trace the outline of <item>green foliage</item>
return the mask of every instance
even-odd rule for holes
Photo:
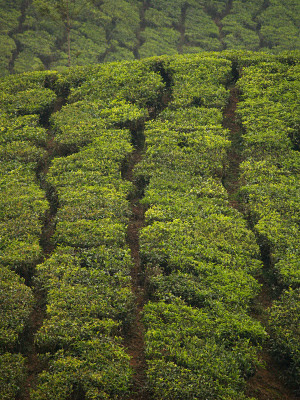
[[[0,297],[1,307],[0,316],[1,320],[0,337],[0,355],[5,350],[12,350],[18,341],[18,336],[22,331],[31,311],[31,309],[33,302],[33,297],[31,289],[29,287],[25,286],[23,280],[16,274],[5,267],[1,265],[0,274]]]
[[[31,391],[31,396],[33,400],[54,400],[58,398],[64,400],[68,400],[71,392],[76,396],[82,396],[82,392],[86,400],[103,399],[117,399],[124,398],[129,389],[132,372],[129,363],[129,358],[120,345],[117,339],[114,341],[100,338],[78,343],[72,351],[61,350],[49,361],[50,367],[49,371],[45,371],[40,374],[37,388]]]
[[[18,268],[23,264],[32,263],[41,257],[41,250],[39,244],[39,238],[42,227],[41,221],[45,212],[48,208],[48,203],[43,192],[38,186],[35,180],[34,174],[29,166],[17,166],[19,167],[4,173],[0,183],[2,189],[0,199],[0,222],[2,235],[0,243],[1,251],[0,259],[1,263],[9,265],[13,268]]]
[[[152,175],[154,170],[160,168],[165,171],[168,169],[181,173],[187,171],[191,174],[200,175],[202,176],[211,173],[215,175],[222,173],[223,165],[222,160],[224,159],[226,150],[229,144],[225,136],[225,132],[221,126],[199,126],[195,125],[190,128],[181,126],[182,131],[175,123],[162,122],[158,121],[150,122],[147,126],[147,131],[148,135],[146,141],[148,150],[147,156],[139,167],[142,173]]]
[[[53,50],[55,44],[54,39],[49,33],[43,32],[38,33],[33,30],[28,30],[21,34],[16,35],[16,39],[21,43],[22,47],[26,49],[28,53],[30,52],[34,54],[39,53],[43,57],[50,57]]]
[[[23,9],[25,21],[20,29],[18,27],[21,4],[1,2],[1,57],[2,75],[9,74],[9,69],[16,73],[53,68],[61,70],[69,64],[68,55],[70,51],[71,65],[85,65],[109,61],[132,60],[137,57],[149,57],[155,55],[185,53],[198,53],[204,50],[215,51],[221,50],[224,43],[227,48],[270,51],[277,52],[284,50],[299,49],[299,28],[297,24],[299,17],[299,9],[294,1],[282,3],[277,0],[273,0],[265,7],[260,0],[250,2],[234,0],[230,9],[227,1],[206,1],[201,3],[194,1],[173,1],[167,0],[153,1],[147,6],[138,1],[120,0],[96,2],[86,1],[64,2],[36,0]],[[17,43],[18,51],[16,59],[12,59]],[[222,31],[218,27],[216,21],[222,25]]]
[[[123,223],[127,223],[127,218],[129,214],[128,203],[126,198],[127,194],[127,190],[119,190],[115,187],[111,185],[107,186],[100,186],[91,184],[83,187],[79,190],[75,188],[69,187],[60,190],[60,208],[57,214],[58,219],[71,222],[79,218],[87,220],[97,220],[106,219],[117,220]]]
[[[98,221],[88,221],[84,219],[77,219],[76,221],[68,222],[58,222],[56,233],[54,238],[56,242],[77,247],[94,247],[104,243],[108,246],[113,244],[123,246],[125,243],[125,228],[120,224],[115,222],[109,218],[101,219],[101,226]]]
[[[114,128],[118,128],[134,126],[145,119],[147,115],[147,111],[127,102],[123,100],[118,101],[114,100],[108,103],[104,101],[88,101],[85,100],[67,105],[58,113],[52,115],[51,120],[52,125],[55,132],[55,141],[61,145],[71,147],[86,145],[94,139],[101,136],[107,140],[109,135],[109,140],[113,141],[117,141],[118,131],[111,131],[107,132],[107,129]],[[119,134],[123,134],[120,130]]]
[[[272,344],[275,356],[279,358],[280,361],[285,360],[289,365],[289,372],[291,376],[291,382],[293,386],[299,387],[300,379],[300,335],[299,328],[300,322],[299,318],[300,314],[300,295],[299,288],[295,290],[289,289],[283,293],[280,299],[273,304],[270,310],[269,323],[269,328],[272,335]]]
[[[222,84],[226,83],[230,76],[231,72],[231,63],[227,60],[208,56],[204,57],[201,55],[193,55],[195,56],[176,57],[169,59],[166,66],[173,76],[173,82],[174,86],[173,93],[173,100],[170,106],[175,109],[192,106],[199,106],[221,108],[225,106],[228,96],[228,92]]]
[[[157,268],[153,268],[148,271],[151,275],[150,288],[153,298],[168,302],[173,296],[180,297],[185,303],[194,307],[203,307],[208,306],[216,301],[221,301],[229,308],[236,309],[246,309],[254,294],[258,292],[260,288],[255,279],[242,270],[231,270],[220,265],[201,261],[193,261],[192,265],[187,265],[179,271],[173,271],[167,276],[162,275],[162,270]]]
[[[46,81],[49,81],[54,78],[54,74],[47,72],[37,72],[33,74],[15,75],[7,77],[0,82],[0,95],[1,103],[0,110],[2,114],[4,113],[9,114],[13,117],[30,114],[39,114],[41,118],[43,118],[50,113],[57,97],[55,93],[50,89],[45,87]]]
[[[25,361],[24,357],[20,354],[12,354],[7,352],[0,355],[0,393],[1,399],[6,400],[10,400],[16,398],[17,394],[19,393],[20,387],[24,382],[25,378]]]
[[[0,76],[2,77],[9,74],[9,63],[12,58],[12,54],[16,49],[16,45],[13,39],[8,36],[1,34],[0,37],[1,48],[0,63]]]
[[[39,347],[48,351],[60,348],[67,348],[83,341],[92,340],[99,337],[113,337],[119,333],[121,324],[126,325],[130,322],[133,305],[133,297],[130,286],[130,280],[128,276],[128,272],[131,262],[128,254],[124,251],[119,254],[102,246],[102,247],[90,249],[88,253],[76,253],[72,247],[60,247],[45,263],[38,266],[38,284],[47,289],[47,318],[44,322],[36,337],[36,342]],[[87,254],[94,257],[98,254],[96,260],[87,267],[82,267],[87,261]],[[108,266],[117,270],[113,276],[106,271]],[[117,266],[120,261],[124,263],[123,271]],[[107,260],[109,254],[112,260]],[[107,255],[103,254],[106,250]]]
[[[1,11],[0,16],[0,77],[3,77],[11,72],[10,69],[10,65],[9,65],[12,60],[14,51],[16,51],[16,44],[14,40],[11,36],[11,32],[15,30],[18,26],[18,20],[21,14],[21,2],[22,1],[18,0],[14,2],[10,1],[0,0],[0,7]]]
[[[297,61],[289,62],[284,58],[280,60],[279,57],[268,62],[259,62],[244,69],[243,76],[239,82],[244,101],[239,107],[239,114],[245,130],[244,139],[244,152],[246,159],[241,166],[245,183],[240,192],[242,197],[247,204],[247,211],[262,246],[270,251],[270,260],[276,274],[277,282],[281,287],[286,288],[278,301],[274,302],[269,311],[269,329],[271,341],[275,356],[288,365],[292,383],[296,388],[299,384],[299,353],[299,287],[300,279],[299,246],[300,235],[299,228],[299,111],[299,65]],[[266,12],[275,12],[275,1]],[[277,12],[282,12],[281,6],[277,4]]]
[[[20,9],[22,2],[22,0],[18,0],[14,1],[10,0],[1,0],[0,4],[1,10],[0,25],[1,29],[1,33],[8,33],[14,29],[17,26],[18,22],[18,18],[19,18],[21,14]]]
[[[149,57],[155,55],[161,55],[166,54],[173,55],[178,53],[177,46],[179,42],[179,33],[172,28],[165,27],[153,28],[147,27],[141,34],[143,45],[139,48],[139,53],[142,58]]]
[[[298,18],[300,10],[298,5],[295,6],[295,2],[289,2],[283,3],[277,0],[271,0],[268,8],[262,12],[258,19],[262,26],[260,32],[262,39],[263,50],[271,49],[274,52],[278,53],[285,50],[294,50],[299,49],[300,44]]]
[[[253,277],[260,270],[259,250],[253,233],[249,230],[240,214],[228,205],[227,194],[220,183],[228,145],[227,133],[221,126],[222,116],[220,109],[226,105],[227,92],[224,86],[230,78],[231,65],[225,60],[195,55],[186,58],[176,57],[163,61],[172,85],[172,101],[156,120],[145,125],[146,151],[143,160],[135,170],[136,179],[147,181],[143,203],[148,207],[145,215],[146,225],[140,232],[140,250],[142,261],[148,275],[151,300],[144,308],[144,319],[147,329],[145,339],[148,368],[147,375],[155,397],[161,399],[220,398],[224,399],[245,398],[243,391],[244,377],[252,374],[257,362],[256,349],[266,336],[264,329],[247,315],[247,311],[260,286]]]
[[[50,111],[53,106],[56,96],[52,90],[48,89],[31,89],[11,95],[2,95],[2,104],[1,108],[3,112],[10,113],[17,115],[36,114],[40,114],[45,113]]]
[[[129,212],[128,198],[132,185],[122,179],[122,168],[133,148],[131,144],[135,139],[127,128],[134,130],[143,124],[148,115],[146,109],[138,107],[146,105],[147,98],[158,100],[164,87],[161,77],[153,71],[153,63],[149,62],[136,69],[130,64],[124,64],[123,73],[117,74],[116,65],[86,69],[84,75],[84,69],[74,69],[79,75],[60,74],[53,86],[66,95],[69,87],[74,87],[70,97],[73,102],[51,116],[50,120],[55,138],[55,149],[62,154],[77,151],[73,154],[53,158],[46,180],[56,190],[59,205],[55,218],[56,229],[52,239],[56,247],[50,258],[37,266],[36,286],[47,291],[46,318],[35,336],[35,342],[41,353],[51,352],[46,358],[50,367],[39,375],[37,386],[32,392],[32,399],[68,398],[70,393],[90,399],[123,398],[129,394],[132,378],[132,370],[120,336],[126,332],[132,320],[135,305],[131,286],[130,271],[132,267],[131,257],[125,241]],[[113,75],[116,83],[110,87],[109,82]],[[130,71],[131,81],[125,83]],[[75,103],[75,97],[80,95],[80,100]],[[81,88],[75,86],[82,82]]]
[[[265,1],[261,0],[206,0],[201,2],[194,0],[154,0],[150,1],[130,0],[104,0],[100,1],[82,0],[49,0],[36,0],[24,3],[20,0],[14,2],[1,0],[0,5],[1,12],[0,23],[0,54],[1,77],[11,73],[49,69],[65,70],[67,66],[84,66],[106,62],[130,60],[167,54],[172,55],[180,53],[200,53],[204,51],[220,51],[225,48],[240,50],[266,51],[275,55],[284,50],[291,51],[300,49],[299,34],[299,22],[300,9],[297,1],[293,0],[282,2],[278,0]]]
[[[5,264],[26,274],[27,265],[32,265],[41,255],[41,249],[39,243],[39,238],[41,233],[43,216],[48,208],[48,203],[45,199],[45,195],[36,181],[35,169],[37,164],[44,157],[45,151],[39,146],[45,143],[46,137],[46,130],[38,126],[39,117],[35,115],[17,116],[21,114],[31,114],[37,112],[44,112],[54,100],[55,95],[51,90],[41,89],[45,80],[45,75],[36,74],[32,76],[28,74],[22,78],[10,76],[1,82],[1,95],[4,100],[2,107],[11,114],[2,113],[0,119],[0,129],[1,133],[0,148],[1,159],[5,162],[1,165],[0,225],[2,233],[0,243],[1,253],[0,257],[1,263]],[[26,90],[26,83],[32,88]]]
[[[257,30],[258,32],[257,22],[255,22],[255,17],[259,12],[263,4],[262,0],[248,2],[242,1],[234,1],[232,10],[222,21],[222,31],[224,34],[224,41],[226,48],[231,49],[259,50],[260,46],[260,40]]]
[[[205,0],[204,3],[206,9],[208,13],[214,16],[219,16],[223,13],[224,13],[226,9],[226,5],[227,7],[229,3],[229,0]]]
[[[79,88],[72,90],[69,98],[70,102],[81,100],[88,97],[89,101],[95,100],[108,102],[112,100],[125,100],[135,104],[140,107],[152,106],[157,104],[160,98],[161,93],[165,86],[160,75],[151,69],[152,65],[148,62],[125,62],[121,64],[115,63],[101,66],[97,73],[92,74]]]
[[[128,200],[134,187],[121,176],[140,131],[145,128],[145,155],[133,173],[137,182],[145,183],[143,204],[146,208],[145,224],[140,234],[140,250],[151,299],[144,307],[145,341],[149,387],[157,399],[248,399],[244,394],[245,379],[253,374],[258,363],[256,352],[267,335],[261,325],[249,316],[249,310],[261,287],[255,278],[261,269],[260,252],[254,235],[239,212],[230,206],[222,181],[229,146],[228,133],[222,126],[222,112],[228,99],[227,85],[232,79],[232,64],[244,70],[239,85],[243,100],[237,111],[244,128],[243,142],[245,160],[241,166],[243,184],[240,195],[262,248],[270,247],[271,257],[280,285],[291,288],[270,310],[270,328],[274,350],[288,361],[297,380],[299,373],[297,307],[299,279],[299,183],[299,119],[298,104],[299,70],[296,53],[277,56],[228,51],[219,55],[206,53],[186,57],[175,56],[89,67],[77,67],[61,73],[39,72],[6,78],[0,84],[2,114],[0,118],[1,189],[0,204],[1,296],[3,326],[1,330],[0,369],[2,397],[8,399],[16,396],[23,377],[23,358],[17,354],[11,354],[32,308],[32,293],[11,269],[25,274],[36,265],[35,287],[47,294],[46,316],[35,336],[35,343],[48,367],[38,376],[36,387],[30,392],[33,400],[81,398],[92,399],[121,399],[130,396],[133,372],[121,338],[128,330],[136,312],[130,274],[133,265],[125,237],[130,212]],[[82,33],[92,41],[112,29],[111,50],[105,51],[104,41],[100,43],[107,59],[138,50],[132,32],[122,20],[122,14],[140,10],[134,2],[115,0],[114,18],[109,17],[110,3],[106,1],[89,9],[81,20],[92,14],[91,25],[100,20],[104,27],[94,37],[87,25]],[[55,249],[47,260],[43,259],[40,242],[43,217],[50,208],[34,174],[37,163],[43,161],[47,132],[38,122],[52,111],[57,92],[70,102],[50,117],[50,124],[55,137],[51,145],[53,159],[47,175],[41,177],[51,189],[57,212],[52,222],[56,229],[52,239]],[[172,2],[156,0],[145,13],[146,30],[166,29],[178,32],[176,22],[182,15],[184,2]],[[38,44],[26,30],[19,39],[33,54],[40,51]],[[250,22],[261,4],[257,1],[240,23],[252,32],[255,26]],[[85,46],[78,33],[81,28],[74,17],[72,36],[79,50]],[[210,11],[221,15],[228,3],[212,2]],[[205,21],[202,6],[190,1],[186,12],[197,9]],[[228,38],[232,28],[236,29],[235,20],[227,18]],[[43,34],[46,57],[49,36]],[[154,121],[145,121],[164,107]],[[64,57],[60,53],[54,61],[61,65]],[[199,32],[194,31],[194,40],[200,40]],[[139,25],[136,13],[133,26]],[[44,20],[37,30],[47,26]]]
[[[0,156],[3,161],[8,161],[12,160],[24,162],[28,163],[32,163],[36,162],[40,160],[44,154],[44,150],[37,148],[31,144],[26,141],[13,141],[7,144],[0,145]]]
[[[299,125],[299,73],[299,66],[273,61],[248,67],[239,81],[239,85],[243,92],[244,101],[239,105],[239,114],[246,131],[244,135],[244,152],[247,159],[241,166],[246,184],[241,190],[241,194],[247,202],[247,208],[256,230],[262,239],[270,248],[273,262],[278,273],[278,280],[287,287],[291,285],[295,287],[299,286],[299,265],[295,260],[298,254],[299,230],[299,181],[298,177],[299,167],[298,137]]]
[[[101,132],[104,134],[94,139],[92,143],[85,147],[79,152],[66,157],[55,158],[49,172],[49,182],[55,186],[60,191],[62,187],[68,186],[68,189],[73,186],[86,186],[101,184],[102,186],[111,184],[126,191],[131,184],[122,181],[121,174],[121,163],[132,149],[129,134],[127,130],[109,130]]]
[[[0,141],[1,145],[7,144],[13,142],[19,141],[31,143],[37,145],[44,145],[46,140],[46,129],[39,126],[38,115],[29,115],[17,117],[12,117],[3,113],[0,117],[0,130],[1,134]]]
[[[26,73],[19,75],[11,75],[0,81],[0,91],[5,93],[2,95],[15,95],[30,90],[40,90],[42,94],[42,89],[45,89],[45,84],[55,79],[56,73],[54,72],[46,71],[44,72],[40,72]]]
[[[254,244],[253,235],[243,227],[243,221],[234,221],[228,216],[213,214],[205,216],[194,217],[192,221],[175,219],[171,222],[155,222],[150,226],[144,229],[141,236],[142,244],[141,250],[143,255],[147,261],[160,265],[166,262],[169,268],[180,268],[181,263],[186,266],[188,259],[200,261],[205,261],[225,265],[230,269],[244,268],[249,272],[255,272],[260,263],[255,259],[252,261],[250,257],[254,257],[258,256],[258,250],[256,245]],[[186,240],[181,240],[183,235]],[[177,236],[176,232],[181,232]]]
[[[49,206],[44,193],[40,188],[37,181],[35,170],[37,163],[44,157],[45,151],[39,146],[45,143],[46,137],[46,130],[38,126],[39,116],[35,115],[17,116],[21,114],[31,114],[37,112],[43,113],[55,96],[51,90],[45,92],[50,99],[45,98],[42,81],[46,77],[25,75],[23,83],[21,77],[9,77],[1,81],[0,88],[0,96],[3,101],[1,105],[0,128],[1,135],[0,142],[1,171],[0,188],[0,228],[1,232],[0,245],[0,298],[1,308],[0,315],[1,319],[0,340],[0,398],[7,400],[16,398],[25,379],[24,357],[20,354],[7,352],[16,352],[19,336],[28,322],[33,305],[33,296],[32,291],[16,273],[9,269],[13,269],[22,275],[28,277],[33,266],[41,257],[42,253],[39,241],[41,233],[43,217]],[[26,83],[30,87],[27,91]]]
[[[179,299],[172,298],[172,305],[164,302],[148,303],[145,308],[145,315],[144,320],[147,328],[146,337],[146,354],[149,366],[148,373],[149,381],[154,390],[156,398],[163,399],[173,398],[190,399],[196,396],[200,399],[231,398],[247,398],[242,395],[243,388],[242,374],[251,374],[255,357],[247,336],[253,334],[263,335],[263,331],[252,322],[247,325],[244,315],[242,324],[238,321],[240,317],[236,316],[236,320],[222,308],[214,313],[210,313],[187,306]],[[230,331],[236,332],[233,336]]]
[[[219,30],[217,26],[211,18],[205,11],[200,4],[196,5],[188,8],[187,7],[185,22],[185,41],[183,49],[185,53],[190,53],[193,47],[197,52],[202,50],[213,51],[218,51],[222,49],[222,45],[220,41],[219,34]]]

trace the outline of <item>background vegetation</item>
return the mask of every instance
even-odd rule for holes
[[[30,355],[21,343],[29,330],[40,365],[31,388],[31,400],[74,399],[125,399],[131,397],[134,373],[124,340],[134,318],[136,305],[130,272],[133,267],[126,236],[133,185],[124,179],[123,170],[138,140],[145,139],[143,157],[134,170],[135,182],[144,184],[145,225],[140,232],[141,269],[147,278],[148,296],[143,310],[147,386],[156,399],[250,399],[245,394],[245,384],[259,365],[259,351],[266,341],[277,358],[286,365],[292,384],[299,384],[299,111],[299,53],[291,52],[277,56],[260,53],[226,51],[187,55],[163,56],[137,61],[116,62],[68,69],[62,72],[40,71],[8,76],[0,81],[1,115],[1,168],[0,225],[1,308],[0,353],[1,399],[10,400],[25,391]],[[240,96],[237,113],[242,129],[241,186],[238,195],[245,215],[231,207],[222,179],[228,167],[229,132],[223,127],[223,113],[229,98],[228,86],[237,79]],[[265,312],[267,321],[264,325],[253,317],[252,308],[261,288],[259,280],[266,257],[270,284],[274,289],[276,301]],[[43,307],[41,322],[32,333],[32,320],[39,305]],[[54,228],[48,239],[46,229]]]
[[[142,186],[145,223],[140,232],[141,269],[147,284],[147,296],[143,310],[147,388],[156,399],[246,399],[245,384],[259,366],[259,351],[266,342],[276,358],[284,364],[293,385],[300,383],[299,310],[300,299],[299,234],[299,97],[300,3],[296,0],[201,0],[0,0],[0,144],[1,171],[0,189],[0,320],[0,398],[10,400],[23,395],[35,400],[68,399],[127,399],[132,395],[134,373],[125,340],[135,317],[136,302],[131,275],[133,263],[125,234],[131,213],[129,200],[137,188],[124,179],[124,170],[136,145],[145,141],[142,159],[133,172],[135,183]],[[236,79],[240,97],[237,114],[241,130],[240,188],[237,195],[244,214],[232,207],[222,181],[228,167],[229,132],[223,127],[223,113],[229,98],[229,87]],[[262,270],[276,300],[265,312],[265,325],[253,318],[253,305],[261,289]],[[34,381],[29,384],[32,355],[26,346],[34,349],[37,366]]]
[[[300,3],[296,0],[287,0],[283,2],[279,0],[205,0],[199,1],[193,0],[64,0],[0,0],[0,75],[47,69],[61,69],[69,65],[85,65],[107,61],[130,60],[164,54],[193,53],[231,49],[261,50],[277,54],[283,50],[293,50],[300,49],[299,25],[300,15]]]

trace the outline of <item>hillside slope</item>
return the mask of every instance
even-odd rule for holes
[[[230,49],[258,51],[268,51],[274,54],[284,50],[290,51],[300,49],[299,23],[300,17],[300,6],[297,0],[219,0],[107,0],[97,1],[87,0],[63,1],[27,0],[0,0],[0,72],[2,76],[11,73],[48,69],[58,69],[68,65],[86,65],[119,60],[130,60],[165,54],[192,53]]]
[[[296,52],[278,56],[261,53],[224,51],[187,55],[165,56],[67,69],[63,72],[49,71],[10,75],[0,81],[0,155],[1,159],[0,236],[0,398],[4,400],[200,399],[207,400],[296,400],[299,395],[300,370],[299,325],[300,314],[299,221],[299,110],[300,56]]]

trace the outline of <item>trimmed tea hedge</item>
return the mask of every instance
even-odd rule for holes
[[[196,56],[188,58],[176,58],[164,61],[174,84],[171,102],[155,121],[145,124],[146,150],[144,159],[137,167],[135,172],[137,179],[148,182],[142,202],[148,206],[146,213],[146,226],[142,229],[140,237],[142,262],[148,274],[151,301],[145,305],[144,311],[146,355],[148,364],[148,379],[155,398],[162,399],[190,399],[196,397],[200,399],[237,399],[246,398],[243,393],[244,378],[253,374],[257,360],[256,351],[266,336],[263,327],[246,314],[260,287],[254,277],[260,269],[259,250],[254,237],[240,214],[229,206],[226,192],[221,183],[222,172],[226,161],[226,150],[229,145],[226,131],[221,127],[222,110],[229,96],[224,84],[231,79],[231,64],[226,60]]]
[[[290,57],[289,60],[285,59],[259,63],[244,69],[243,76],[239,82],[243,97],[243,101],[239,107],[239,114],[246,133],[243,135],[246,161],[242,164],[243,178],[246,184],[241,190],[241,196],[247,204],[247,212],[263,248],[270,250],[271,262],[279,287],[286,289],[280,299],[270,308],[270,331],[275,354],[288,362],[295,383],[299,382],[299,342],[298,322],[299,313],[295,305],[299,297],[298,292],[300,280],[299,247],[300,234],[299,229],[299,194],[300,190],[299,181],[299,71],[299,59]]]

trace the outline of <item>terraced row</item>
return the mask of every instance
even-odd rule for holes
[[[129,399],[137,390],[133,367],[124,341],[137,320],[137,291],[131,287],[138,283],[130,278],[135,264],[125,239],[131,211],[128,199],[140,188],[141,205],[146,209],[145,224],[140,233],[140,258],[146,291],[144,311],[147,394],[158,399],[245,399],[245,381],[254,374],[259,362],[257,352],[271,334],[276,353],[289,359],[295,384],[297,380],[297,299],[296,227],[296,172],[298,152],[298,118],[295,106],[299,76],[297,58],[228,53],[153,58],[140,62],[115,63],[85,68],[74,68],[63,74],[44,72],[11,77],[1,82],[1,156],[2,160],[1,231],[2,321],[0,348],[1,399]],[[222,113],[229,96],[228,84],[237,78],[237,69],[243,69],[243,77],[238,81],[244,97],[239,112],[244,128],[244,155],[248,158],[241,166],[245,183],[240,193],[251,222],[251,230],[241,213],[232,208],[222,182],[227,165],[228,133],[222,126]],[[280,288],[293,287],[270,310],[272,329],[266,328],[250,316],[253,303],[261,289],[257,279],[263,269],[258,243],[269,254],[279,280],[270,282]],[[142,161],[135,166],[132,183],[124,179],[124,171],[142,130],[146,141]],[[33,345],[26,339],[26,330],[35,324]],[[29,375],[27,363],[39,358]],[[277,116],[275,120],[266,118],[269,108]],[[279,194],[284,196],[285,203],[278,201]]]
[[[243,76],[239,82],[243,101],[239,104],[238,113],[245,131],[243,136],[245,161],[241,165],[242,178],[245,183],[240,192],[241,199],[245,205],[247,214],[262,249],[263,255],[268,257],[268,268],[264,272],[266,279],[273,287],[273,299],[278,299],[268,311],[268,329],[271,336],[271,345],[276,358],[288,366],[290,377],[290,385],[299,388],[300,379],[299,334],[300,312],[300,297],[299,287],[300,279],[299,246],[300,237],[299,230],[299,146],[300,142],[299,129],[299,62],[290,59],[288,63],[281,63],[277,61],[259,62],[244,69]]]
[[[207,0],[203,1],[185,0],[104,0],[97,2],[86,0],[60,1],[26,0],[0,1],[1,14],[0,27],[0,75],[47,69],[61,69],[69,65],[85,65],[124,60],[131,60],[165,54],[174,55],[180,53],[199,53],[205,51],[220,51],[226,49],[246,50],[255,51],[260,50],[275,53],[300,49],[298,20],[300,11],[298,2],[294,0],[281,1],[277,0]]]

